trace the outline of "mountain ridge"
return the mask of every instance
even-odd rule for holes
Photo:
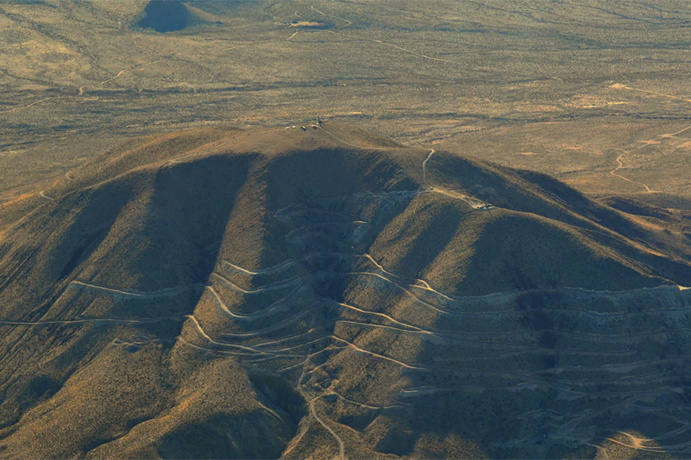
[[[311,457],[535,457],[562,454],[593,456],[622,432],[657,437],[654,453],[685,454],[684,442],[665,442],[683,430],[688,335],[691,325],[688,310],[691,267],[680,255],[690,250],[682,237],[645,227],[626,214],[598,203],[549,177],[430,149],[409,148],[339,123],[251,131],[204,129],[135,139],[72,171],[35,195],[0,208],[0,303],[1,307],[0,376],[0,454],[10,457],[306,458]],[[90,413],[82,422],[74,418],[76,413]]]

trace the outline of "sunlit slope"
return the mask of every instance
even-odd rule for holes
[[[340,456],[359,458],[391,455],[427,457],[540,457],[551,451],[593,456],[629,431],[658,439],[631,449],[685,453],[686,354],[689,327],[688,294],[677,286],[691,285],[691,269],[676,248],[688,250],[679,239],[664,238],[623,213],[593,202],[551,178],[431,150],[411,149],[340,124],[255,131],[199,130],[134,139],[73,171],[27,201],[0,209],[0,392],[0,455],[12,458],[40,457],[293,458]]]

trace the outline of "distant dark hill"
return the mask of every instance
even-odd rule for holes
[[[611,201],[625,212],[597,203],[550,177],[427,149],[410,148],[343,124],[329,123],[316,127],[248,131],[196,130],[137,138],[110,150],[30,197],[0,206],[0,456],[10,458],[482,458],[594,458],[603,447],[630,454],[687,456],[691,434],[690,399],[691,291],[678,287],[691,285],[690,245],[684,234],[663,229],[630,213],[653,209],[630,201]]]
[[[183,30],[190,24],[192,18],[190,12],[181,1],[169,0],[151,0],[144,9],[144,17],[139,20],[137,24],[139,27],[152,29],[158,32],[167,32]]]

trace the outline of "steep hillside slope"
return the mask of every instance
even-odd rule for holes
[[[253,131],[198,130],[140,138],[116,147],[33,195],[0,207],[0,456],[10,458],[286,458],[593,457],[600,455],[689,456],[691,420],[688,415],[691,294],[679,286],[691,286],[690,245],[684,236],[646,226],[629,215],[592,201],[552,178],[427,149],[412,149],[342,124]]]

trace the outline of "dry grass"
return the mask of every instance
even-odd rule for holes
[[[182,30],[160,33],[140,25],[171,26],[143,1],[3,2],[0,12],[0,200],[0,457],[15,458],[575,458],[689,457],[689,292],[674,285],[691,286],[688,164],[690,95],[685,43],[691,11],[686,2],[555,2],[483,0],[475,3],[446,0],[187,2],[176,6]]]
[[[667,426],[649,436],[662,436],[659,449],[684,450],[663,440],[680,430],[679,398],[684,396],[687,297],[674,284],[691,285],[691,267],[677,256],[691,252],[688,242],[673,234],[676,214],[636,200],[611,198],[607,202],[630,214],[597,203],[550,177],[452,154],[405,147],[340,123],[325,123],[316,129],[194,130],[133,139],[59,178],[42,192],[53,199],[26,198],[2,207],[3,239],[0,248],[2,353],[5,399],[0,406],[2,455],[10,457],[85,457],[241,458],[341,456],[376,458],[540,456],[553,449],[569,456],[587,443],[612,452],[617,449],[588,431],[628,430],[633,422],[640,432],[651,432],[646,408],[674,413]],[[601,419],[587,419],[594,407],[604,411]],[[633,412],[630,418],[620,418],[621,406]],[[582,433],[572,427],[581,423],[590,427]],[[488,211],[476,203],[495,203]]]

